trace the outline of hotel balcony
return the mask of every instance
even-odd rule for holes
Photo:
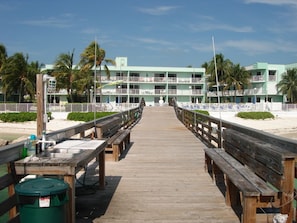
[[[196,78],[188,77],[184,78],[172,77],[165,78],[167,77],[141,77],[133,76],[128,78],[127,76],[111,76],[108,80],[106,76],[102,76],[101,78],[101,82],[104,83],[112,82],[117,81],[129,82],[136,83],[177,83],[184,84],[191,83],[200,84],[205,84],[205,79],[203,78]]]

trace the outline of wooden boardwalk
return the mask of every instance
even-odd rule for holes
[[[199,222],[220,223],[236,223],[241,222],[231,208],[226,206],[223,196],[208,174],[204,170],[204,149],[205,145],[180,123],[176,117],[172,107],[145,107],[142,118],[138,124],[132,129],[131,138],[132,145],[119,162],[106,162],[106,189],[102,191],[98,190],[88,195],[88,191],[81,190],[87,195],[78,195],[77,200],[77,218],[76,222],[81,223],[87,222],[106,223],[140,223],[144,222],[157,223],[195,223]],[[88,174],[92,179],[92,170]]]

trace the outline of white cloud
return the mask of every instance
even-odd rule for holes
[[[133,38],[134,41],[137,41],[142,43],[151,44],[166,45],[172,45],[172,43],[167,41],[157,39],[149,38]]]
[[[223,48],[227,47],[228,48],[234,48],[244,52],[250,55],[279,52],[297,52],[297,49],[293,46],[296,46],[292,43],[280,41],[272,42],[274,41],[264,41],[250,40],[245,39],[241,40],[230,40],[225,42],[221,44],[222,49]]]
[[[259,3],[263,4],[278,5],[293,5],[297,6],[297,1],[295,0],[245,0],[245,3]]]
[[[72,26],[73,18],[72,14],[65,14],[59,17],[50,17],[42,19],[28,20],[27,20],[20,22],[22,24],[34,26],[52,27],[63,28],[71,27]]]
[[[219,24],[207,23],[203,23],[201,24],[195,24],[190,25],[190,28],[194,31],[201,32],[213,30],[222,30],[234,32],[241,33],[249,33],[254,31],[252,27],[248,26],[244,26],[238,27],[225,24]]]
[[[167,14],[172,11],[176,9],[177,8],[179,7],[175,6],[157,6],[159,7],[149,8],[139,8],[138,10],[141,12],[151,15],[162,15]]]

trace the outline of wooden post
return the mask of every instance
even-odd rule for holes
[[[103,190],[104,188],[105,190],[105,148],[104,150],[100,152],[98,156],[99,168],[99,189]]]
[[[36,92],[37,102],[37,137],[41,137],[42,136],[42,132],[45,128],[46,130],[46,124],[44,120],[44,93],[43,78],[43,74],[37,74],[36,77],[36,84],[37,88]]]
[[[294,173],[295,167],[295,159],[293,158],[289,159],[289,158],[282,162],[284,162],[284,170],[283,177],[284,179],[282,185],[281,192],[282,190],[281,203],[281,213],[286,214],[288,214],[288,217],[287,222],[293,222],[293,211],[294,191],[294,181],[295,171]]]
[[[14,163],[12,162],[8,163],[7,164],[7,169],[9,174],[13,176],[11,177],[16,177],[14,166]],[[14,183],[8,186],[8,193],[9,197],[15,196],[15,189],[14,184],[17,182],[14,182]],[[9,210],[9,219],[10,219],[14,218],[17,214],[17,209],[15,205],[14,207]]]

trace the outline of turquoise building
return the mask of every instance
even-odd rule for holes
[[[89,89],[89,103],[94,97],[94,93],[97,97],[97,102],[116,104],[138,104],[143,98],[148,106],[153,106],[163,104],[170,104],[173,98],[183,104],[218,103],[218,95],[216,91],[207,88],[207,75],[204,68],[192,67],[163,67],[141,66],[128,66],[128,57],[115,57],[116,66],[108,66],[111,74],[108,80],[104,72],[100,76],[98,69],[96,72],[97,77],[101,76],[101,84],[102,88],[94,90],[93,88]],[[221,103],[252,103],[252,104],[272,102],[277,103],[282,103],[286,102],[286,97],[278,93],[276,85],[282,78],[287,69],[297,68],[297,63],[288,65],[261,63],[256,63],[245,68],[251,73],[250,86],[243,90],[236,90],[220,91],[219,94]],[[61,103],[66,103],[66,92],[62,90],[55,93]],[[52,65],[47,65],[43,68],[46,70],[52,69]]]

